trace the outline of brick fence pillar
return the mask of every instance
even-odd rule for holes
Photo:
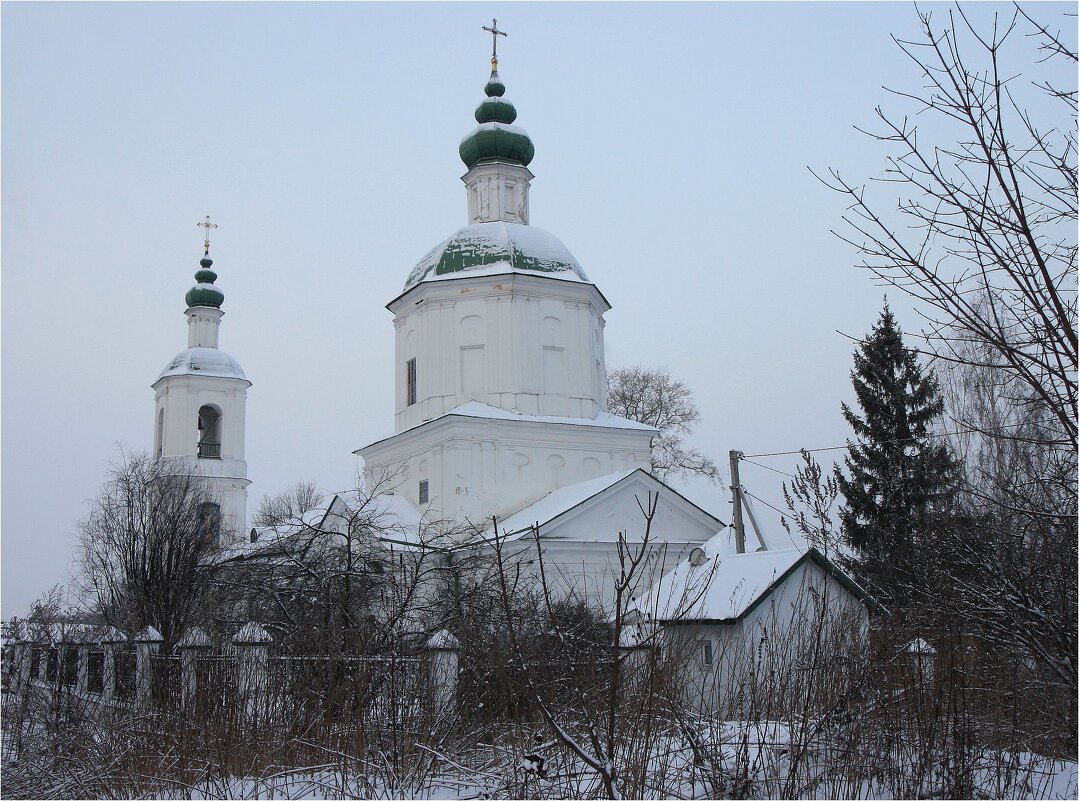
[[[148,703],[152,700],[153,684],[153,669],[152,658],[159,653],[163,639],[162,635],[151,625],[135,636],[136,670],[136,699],[141,704]]]
[[[198,627],[193,627],[178,641],[177,646],[180,652],[182,684],[183,690],[183,702],[185,706],[193,704],[198,690],[198,681],[196,667],[198,658],[206,654],[212,645],[210,639],[203,630]]]
[[[448,630],[442,629],[427,640],[426,647],[428,651],[430,690],[433,710],[436,716],[443,717],[451,715],[455,709],[458,683],[459,642]]]

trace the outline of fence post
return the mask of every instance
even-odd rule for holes
[[[102,632],[101,641],[104,653],[102,699],[104,704],[113,704],[115,700],[116,670],[115,659],[115,648],[127,641],[126,635],[116,629],[111,627]]]
[[[904,650],[909,656],[913,679],[917,686],[928,685],[932,683],[934,670],[934,661],[937,653],[937,649],[921,637],[917,637],[906,645]]]
[[[139,703],[149,703],[152,699],[152,679],[153,671],[152,658],[159,652],[163,637],[154,627],[150,626],[135,636],[136,650],[136,698]]]
[[[180,651],[181,665],[181,673],[183,685],[183,702],[185,706],[193,703],[198,690],[196,666],[198,657],[204,654],[212,645],[210,639],[200,627],[193,627],[177,642],[177,647]]]
[[[20,639],[11,645],[13,658],[11,670],[12,691],[17,691],[25,687],[29,680],[29,668],[31,659],[29,642]]]
[[[89,657],[92,646],[91,642],[82,639],[73,646],[77,648],[76,691],[79,696],[85,697],[89,690]]]
[[[259,695],[266,685],[265,679],[269,664],[269,646],[272,642],[272,637],[263,627],[253,621],[242,626],[232,640],[238,661],[237,668],[237,684],[240,698],[244,700],[246,712],[249,716],[255,713]]]
[[[429,654],[429,673],[432,704],[435,715],[441,717],[451,715],[455,708],[458,682],[458,658],[460,647],[459,641],[447,629],[442,629],[430,637],[425,644]]]

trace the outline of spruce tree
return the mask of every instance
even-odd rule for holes
[[[849,441],[845,462],[847,474],[836,467],[836,476],[846,505],[840,510],[841,531],[853,551],[853,567],[857,575],[878,598],[897,612],[909,606],[919,573],[928,565],[933,529],[954,496],[955,464],[943,440],[931,436],[931,428],[943,413],[943,399],[932,371],[923,372],[915,353],[904,347],[901,331],[886,302],[879,319],[855,353],[851,376],[861,414],[842,404],[842,412],[857,440]]]

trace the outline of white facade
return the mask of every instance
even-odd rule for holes
[[[623,569],[618,557],[617,545],[620,534],[635,549],[646,541],[646,520],[640,505],[648,506],[649,497],[655,499],[654,515],[647,531],[647,550],[623,601],[644,593],[702,543],[711,538],[726,525],[647,473],[647,468],[637,468],[572,485],[554,493],[499,522],[499,534],[505,538],[505,556],[526,565],[537,562],[537,546],[543,555],[546,577],[552,593],[559,597],[573,597],[601,604],[610,613],[616,585]],[[483,540],[491,542],[493,531],[487,530]],[[538,542],[531,531],[538,524]]]
[[[482,529],[492,516],[504,517],[563,487],[619,471],[651,468],[649,444],[655,430],[641,425],[628,426],[621,419],[602,412],[595,420],[516,415],[477,403],[467,403],[434,420],[361,449],[366,487],[389,488],[405,497],[430,520],[441,520]],[[426,484],[426,500],[421,500],[421,484]]]
[[[534,176],[525,166],[505,161],[484,161],[476,165],[462,178],[467,188],[469,223],[479,223],[495,221],[504,221],[529,224],[528,197],[531,180]]]
[[[682,665],[689,702],[702,712],[736,716],[749,713],[753,704],[764,697],[776,702],[805,696],[804,679],[813,680],[809,668],[825,673],[865,640],[872,599],[813,547],[805,552],[792,548],[732,554],[727,531],[718,535],[668,573],[634,604],[643,635],[658,630],[655,641]]]
[[[439,416],[471,400],[522,414],[594,419],[607,405],[603,347],[603,315],[610,307],[593,284],[507,270],[501,273],[475,276],[467,271],[457,278],[421,282],[388,305],[395,316],[395,427],[398,433]],[[415,391],[409,395],[409,362],[415,365]]]
[[[222,310],[207,306],[195,306],[187,309],[189,347],[172,359],[152,386],[155,392],[154,433],[154,457],[169,460],[206,479],[220,509],[222,541],[234,541],[243,537],[245,531],[248,478],[245,457],[245,421],[247,388],[251,385],[237,362],[218,348],[218,336]]]

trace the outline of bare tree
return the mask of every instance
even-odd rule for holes
[[[145,453],[123,454],[120,462],[114,464],[86,519],[80,523],[77,555],[77,580],[93,610],[107,623],[129,634],[153,625],[169,644],[192,623],[207,592],[212,565],[208,557],[217,549],[219,519],[218,508],[204,480],[180,469],[168,459],[156,460]]]
[[[698,476],[719,482],[720,474],[713,460],[685,443],[683,438],[692,434],[693,427],[700,419],[700,413],[693,399],[692,390],[682,382],[673,378],[666,367],[648,368],[639,365],[611,370],[608,375],[608,409],[611,413],[659,428],[659,433],[652,441],[652,473],[662,481],[672,474],[686,478]]]
[[[908,103],[916,118],[876,109],[880,130],[869,134],[891,149],[882,181],[899,192],[897,215],[834,171],[825,182],[851,200],[842,237],[860,250],[864,269],[913,298],[928,322],[923,333],[929,351],[954,369],[942,372],[950,384],[949,413],[965,437],[959,444],[964,461],[959,513],[938,527],[933,548],[937,621],[961,635],[979,636],[989,653],[1005,651],[1029,661],[1072,700],[1066,729],[1075,730],[1076,656],[1076,501],[1077,252],[1076,55],[1073,32],[1057,33],[1016,6],[981,30],[958,5],[940,23],[928,12],[920,12],[920,41],[895,40],[925,81],[920,91],[893,91],[898,103]]]
[[[280,493],[263,497],[252,519],[252,524],[257,527],[265,527],[290,524],[301,519],[308,512],[319,508],[324,500],[324,495],[313,483],[300,480]]]
[[[428,542],[441,532],[439,525],[421,523],[421,532],[408,531],[382,500],[397,481],[396,473],[332,497],[325,505],[315,487],[301,482],[280,495],[265,499],[258,516],[272,530],[259,532],[259,540],[221,553],[215,583],[220,614],[228,614],[227,629],[255,619],[268,626],[285,648],[291,651],[357,649],[373,652],[396,643],[403,628],[415,627],[418,607],[430,600],[420,596],[428,589],[430,573],[440,567],[445,549]]]
[[[885,212],[878,201],[869,199],[865,187],[849,183],[833,170],[825,183],[850,198],[846,232],[838,235],[860,250],[864,269],[918,301],[928,324],[923,334],[931,351],[940,359],[967,363],[976,355],[966,345],[985,344],[983,364],[1007,373],[1015,404],[1042,406],[1056,419],[1059,440],[1074,444],[1076,437],[1076,221],[1077,215],[1075,47],[1032,20],[1018,7],[1008,16],[995,15],[991,31],[978,31],[958,5],[938,27],[930,12],[920,12],[922,41],[896,41],[926,81],[921,92],[892,91],[911,104],[920,122],[876,108],[881,130],[869,135],[894,148],[882,181],[899,188],[898,218]],[[1025,30],[1034,43],[1024,80],[1004,60]],[[1051,73],[1061,61],[1064,69],[1037,82],[1031,72]],[[1032,86],[1049,96],[1027,97]]]
[[[785,517],[781,518],[781,524],[790,534],[792,522],[795,529],[810,545],[817,548],[834,561],[838,561],[846,567],[846,557],[840,547],[841,536],[834,523],[834,506],[840,495],[840,486],[833,469],[826,473],[810,453],[803,449],[801,453],[803,464],[798,466],[792,482],[783,484],[783,492],[786,506],[791,514],[791,522]]]

